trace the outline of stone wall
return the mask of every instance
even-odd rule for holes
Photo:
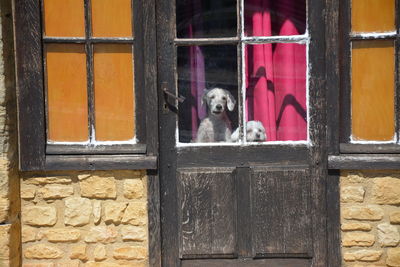
[[[341,175],[341,214],[342,248],[343,266],[356,267],[400,266],[400,236],[399,232],[400,228],[400,172],[391,172],[393,173],[375,171],[351,172],[343,171]]]
[[[117,266],[128,267],[139,267],[148,266],[148,237],[147,214],[147,179],[144,171],[115,171],[111,172],[80,172],[64,174],[59,172],[45,175],[28,175],[21,178],[22,215],[22,241],[23,267],[76,267],[80,266],[95,267],[112,267]]]

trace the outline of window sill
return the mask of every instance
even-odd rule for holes
[[[147,149],[145,144],[124,144],[102,145],[81,145],[59,144],[47,144],[46,149],[46,154],[64,155],[73,154],[79,155],[100,154],[146,154]]]
[[[131,155],[47,155],[45,162],[45,170],[127,170],[150,169],[152,170],[157,169],[157,156]]]
[[[328,168],[331,169],[367,169],[386,170],[400,169],[400,154],[342,154],[340,155],[330,155],[328,158]]]
[[[344,154],[362,154],[366,153],[375,154],[395,154],[400,153],[400,145],[398,144],[378,144],[380,143],[374,144],[367,143],[363,144],[346,144],[342,143],[341,145],[340,143],[340,152]]]

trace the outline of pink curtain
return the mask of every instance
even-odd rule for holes
[[[195,100],[191,107],[191,124],[192,140],[195,140],[197,135],[198,126],[200,122],[206,115],[206,111],[205,107],[201,105],[201,100],[203,92],[206,86],[205,79],[205,66],[204,57],[200,47],[198,46],[192,46],[189,48],[190,68],[190,86],[191,98]],[[200,17],[197,23],[190,24],[188,28],[188,37],[193,38],[198,35],[201,35],[202,31],[202,22]],[[192,6],[189,5],[190,11],[193,17],[198,13],[201,13],[201,1],[192,1]]]
[[[192,140],[195,140],[197,135],[198,126],[200,122],[206,115],[206,111],[205,107],[201,105],[201,100],[203,92],[206,86],[205,81],[204,57],[201,50],[199,46],[191,46],[190,49],[190,64],[191,82],[190,86],[192,99],[196,100],[193,106],[192,104],[191,110],[192,120],[191,119],[192,133]]]
[[[285,140],[307,140],[306,73],[306,45],[290,43],[248,45],[245,50],[246,78],[246,96],[247,120],[257,120],[262,122],[267,131],[268,141]],[[304,34],[305,20],[305,1],[285,0],[278,1],[270,0],[247,0],[245,16],[246,34],[250,36],[295,35]]]

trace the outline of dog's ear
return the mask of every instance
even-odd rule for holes
[[[206,89],[205,90],[204,88],[203,93],[201,100],[201,105],[203,106],[207,104],[207,95],[210,90]]]
[[[227,95],[227,106],[229,111],[233,111],[236,103],[236,101],[234,97],[232,95],[228,90],[225,90],[225,91]]]
[[[254,121],[257,125],[258,128],[264,132],[265,132],[265,128],[262,122],[260,121]]]

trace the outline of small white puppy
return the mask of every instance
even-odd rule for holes
[[[198,143],[205,142],[225,142],[230,141],[231,137],[231,123],[227,115],[227,111],[233,111],[235,106],[236,102],[234,98],[229,91],[219,88],[214,88],[210,90],[205,90],[202,99],[202,105],[206,104],[208,108],[208,112],[207,117],[202,120],[199,126],[196,139],[195,141]]]
[[[248,121],[246,124],[246,140],[249,142],[262,142],[267,140],[267,137],[265,129],[263,125],[260,121]],[[231,136],[231,141],[235,142],[239,140],[239,128],[237,128]]]

